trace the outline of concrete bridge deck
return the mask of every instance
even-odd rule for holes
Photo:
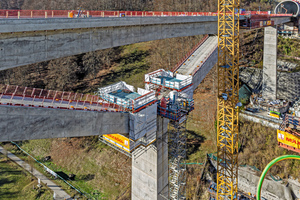
[[[110,134],[117,133],[124,134],[129,133],[129,117],[128,113],[112,112],[102,112],[78,110],[68,110],[45,108],[34,107],[14,106],[0,105],[0,142],[11,141],[15,141],[39,139],[53,138],[76,137]]]
[[[121,111],[119,107],[102,101],[97,96],[80,94],[67,92],[53,91],[40,89],[15,86],[4,86],[0,85],[0,141],[12,141],[51,138],[88,136],[117,133],[124,134],[129,133],[129,114]]]

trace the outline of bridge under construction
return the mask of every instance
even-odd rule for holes
[[[237,161],[238,123],[238,97],[239,83],[238,79],[239,35],[240,24],[249,29],[265,27],[267,37],[265,39],[265,51],[276,51],[277,31],[271,26],[291,21],[295,13],[273,14],[260,12],[240,13],[234,9],[240,5],[229,2],[228,7],[223,1],[219,13],[125,12],[117,11],[109,13],[101,10],[98,14],[90,12],[84,14],[84,18],[96,17],[103,18],[111,16],[121,19],[131,27],[140,26],[140,22],[136,24],[135,17],[143,18],[142,26],[157,26],[156,17],[159,17],[159,27],[167,25],[172,21],[174,27],[183,25],[185,17],[193,26],[197,23],[201,24],[196,30],[206,30],[207,18],[194,21],[191,17],[210,16],[218,16],[218,30],[207,28],[210,34],[219,34],[206,36],[170,71],[158,70],[144,75],[145,88],[136,88],[124,82],[119,82],[99,89],[95,95],[86,95],[17,86],[2,86],[0,92],[0,107],[1,117],[0,130],[0,141],[13,141],[33,139],[99,135],[102,141],[132,158],[132,199],[185,199],[186,179],[186,136],[185,125],[189,115],[194,108],[193,92],[212,68],[218,62],[219,91],[218,96],[218,158],[217,163],[218,177],[216,193],[218,199],[236,199],[238,195],[238,165]],[[45,11],[35,15],[35,11],[14,11],[1,11],[0,15],[4,18],[1,25],[4,31],[1,37],[4,53],[1,58],[6,64],[5,69],[34,62],[38,62],[59,57],[58,53],[40,58],[34,56],[28,59],[24,57],[25,53],[21,53],[24,59],[11,60],[10,56],[20,56],[19,52],[15,52],[7,47],[16,39],[21,40],[35,37],[30,33],[50,29],[46,31],[56,31],[53,25],[59,21],[48,21],[53,27],[45,27],[42,22],[28,27],[22,26],[22,16],[28,25],[37,21],[27,19],[42,15],[45,19],[59,17],[70,17],[70,14],[62,11],[60,13]],[[276,69],[277,54],[269,54],[265,53],[265,75]],[[276,94],[276,73],[274,77],[266,77],[265,88],[273,88],[264,92],[266,98]],[[167,38],[168,36],[157,36],[147,39],[147,34],[143,33],[143,39],[107,44],[105,48],[150,40]],[[80,21],[81,26],[74,27],[70,20],[71,29],[95,29],[95,25],[91,22],[87,25]],[[96,50],[97,47],[70,52],[70,55]],[[120,42],[127,35],[134,35],[132,31],[127,31],[125,35],[115,35]],[[16,120],[24,130],[14,128]],[[29,128],[40,124],[42,118],[43,124],[33,130]],[[21,21],[4,21],[10,18],[16,18]],[[19,31],[21,35],[12,34],[11,30]],[[83,115],[88,118],[83,121],[79,121]],[[115,118],[114,122],[108,122],[110,118]],[[244,16],[240,22],[239,15]],[[184,36],[179,34],[170,37]],[[125,28],[123,23],[119,28]],[[13,23],[17,23],[16,30]],[[212,18],[209,22],[217,20]],[[63,129],[71,127],[68,131]],[[63,122],[58,122],[63,117]],[[134,20],[126,20],[130,17]],[[59,19],[66,23],[65,19]]]

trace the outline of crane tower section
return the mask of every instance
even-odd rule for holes
[[[238,183],[238,111],[237,107],[239,94],[238,95],[239,87],[239,12],[235,12],[239,9],[240,1],[238,0],[218,0],[218,93],[217,116],[217,155],[218,159],[217,166],[217,199],[237,199]]]

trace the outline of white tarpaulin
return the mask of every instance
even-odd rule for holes
[[[111,92],[116,91],[122,89],[120,90],[125,89],[127,89],[133,92],[134,92],[134,87],[129,85],[122,81],[119,82],[105,87],[103,87],[98,89],[99,93],[101,94],[105,93],[107,94]]]
[[[150,91],[145,89],[139,88],[138,89],[138,94],[143,95],[144,95],[150,92]]]
[[[177,73],[176,75],[176,79],[180,80],[184,80],[188,78],[189,78],[189,76],[183,75]]]
[[[144,136],[148,133],[156,132],[156,128],[157,108],[157,104],[152,104],[154,105],[149,106],[137,113],[130,113],[130,130],[129,134],[131,139],[136,140]]]

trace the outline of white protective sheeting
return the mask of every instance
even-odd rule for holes
[[[144,95],[150,92],[150,91],[145,89],[139,88],[138,89],[138,94],[143,95]]]
[[[133,101],[134,105],[134,109],[137,109],[143,106],[144,106],[149,103],[155,100],[156,100],[155,93],[151,91],[148,92],[148,93],[138,98]]]
[[[130,113],[130,132],[129,130],[130,139],[135,140],[136,140],[144,136],[148,133],[151,133],[156,132],[157,128],[156,122],[157,114],[157,104],[152,104],[154,105],[149,106],[137,113]]]
[[[133,92],[135,92],[135,90],[134,86],[129,85],[122,81],[124,85],[124,89],[127,89]]]
[[[106,93],[107,94],[111,92],[116,91],[122,89],[127,89],[133,92],[134,92],[134,87],[129,85],[122,81],[119,82],[114,84],[101,88],[98,89],[99,93],[102,94]]]
[[[174,76],[173,72],[169,71],[165,71],[164,74],[165,72],[164,76],[170,77],[174,77]]]
[[[164,69],[161,69],[157,70],[153,72],[146,74],[145,75],[145,82],[151,82],[151,78],[152,79],[159,76],[168,77],[173,77],[173,72],[169,71],[165,71]]]
[[[176,75],[176,79],[180,80],[184,80],[188,78],[190,76],[182,75],[177,73]]]

